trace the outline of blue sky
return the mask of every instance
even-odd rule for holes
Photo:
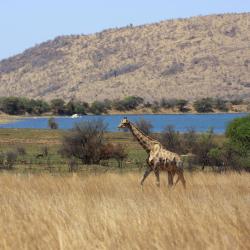
[[[114,0],[90,0],[86,1],[82,0],[2,0],[0,3],[0,21],[1,25],[0,54],[0,59],[6,58],[21,52],[25,49],[60,35],[77,34],[87,34],[96,32],[107,28],[124,26],[132,23],[135,25],[149,23],[167,19],[192,16],[223,13],[242,12],[250,12],[250,0],[152,0],[126,0],[122,1]]]

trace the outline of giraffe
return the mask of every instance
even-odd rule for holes
[[[148,166],[141,180],[141,185],[142,187],[145,180],[152,171],[153,171],[156,177],[156,182],[157,186],[160,186],[160,178],[159,176],[160,170],[165,170],[168,174],[168,183],[170,187],[177,184],[180,180],[185,188],[185,181],[183,173],[183,162],[178,154],[167,150],[160,142],[146,135],[140,130],[131,122],[126,118],[122,119],[118,127],[119,128],[128,128],[133,135],[138,141],[139,143],[145,150],[148,154],[147,162]],[[173,178],[176,173],[178,177],[174,185]]]

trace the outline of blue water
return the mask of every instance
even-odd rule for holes
[[[159,114],[137,115],[126,115],[128,119],[134,122],[142,118],[148,120],[152,123],[153,127],[153,131],[158,132],[162,131],[165,126],[169,125],[173,125],[177,131],[184,132],[191,128],[195,129],[196,132],[202,132],[206,131],[210,128],[213,128],[215,133],[224,133],[226,127],[229,122],[235,118],[245,116],[247,113],[239,113],[235,114]],[[108,130],[112,132],[118,131],[117,127],[124,115],[104,115],[100,116],[90,115],[82,116],[78,118],[64,117],[56,117],[55,119],[58,124],[60,129],[69,129],[73,127],[76,122],[81,122],[81,121],[101,119],[108,125]],[[4,124],[0,124],[0,128],[21,128],[44,129],[48,129],[48,118],[40,117],[42,118],[27,118],[15,121],[10,123]]]

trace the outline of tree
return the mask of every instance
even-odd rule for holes
[[[65,111],[67,115],[71,115],[76,114],[86,115],[89,108],[88,103],[75,101],[72,100],[68,102],[65,107]]]
[[[6,97],[8,98],[4,98],[1,100],[0,109],[5,113],[13,115],[20,115],[25,113],[25,100],[23,98],[13,97]]]
[[[125,150],[125,148],[123,145],[119,144],[109,143],[105,143],[107,144],[104,144],[101,150],[101,159],[104,160],[108,160],[112,158],[116,160],[118,164],[118,167],[121,168],[123,163],[124,159],[126,159],[128,155]]]
[[[63,137],[62,145],[61,148],[60,153],[64,156],[71,158],[73,157],[81,160],[85,164],[98,164],[101,159],[101,151],[104,145],[104,133],[106,130],[107,125],[101,120],[95,120],[93,121],[86,121],[75,124],[75,127]]]
[[[209,112],[213,112],[213,100],[210,98],[203,98],[203,99],[195,101],[194,103],[194,107],[197,112],[202,113]]]
[[[91,113],[98,115],[102,114],[103,113],[107,113],[107,108],[105,103],[100,101],[96,101],[94,102],[93,102],[90,108]]]
[[[210,149],[216,148],[217,145],[215,144],[214,139],[214,134],[212,129],[210,129],[205,133],[201,134],[197,141],[197,143],[194,149],[194,152],[196,155],[199,163],[202,164],[202,168],[204,171],[205,166],[210,165],[210,161],[209,152],[212,150]]]
[[[115,100],[112,105],[114,109],[121,111],[131,110],[135,109],[141,104],[144,102],[144,99],[140,97],[136,96],[129,96],[127,97],[126,97],[122,100]]]
[[[214,108],[219,110],[222,111],[227,112],[228,110],[227,101],[222,99],[217,98],[217,99],[214,100],[214,105],[213,103]]]
[[[55,119],[55,118],[52,117],[48,119],[48,127],[51,129],[58,129],[58,125]]]
[[[189,110],[187,106],[188,102],[187,100],[181,99],[179,101],[178,99],[176,105],[179,111],[182,112],[187,112]]]
[[[65,103],[64,100],[60,99],[53,99],[51,102],[51,108],[54,114],[63,115],[65,114],[65,105],[64,107]]]
[[[226,131],[226,135],[233,143],[238,144],[242,151],[249,151],[250,149],[250,115],[243,117],[234,119],[233,121],[228,124]]]
[[[163,145],[169,150],[175,152],[180,153],[181,149],[181,140],[180,135],[179,133],[175,131],[174,127],[170,125],[169,125],[167,126],[166,126],[161,134],[160,140]]]
[[[146,135],[149,135],[152,131],[153,126],[151,122],[145,119],[142,118],[140,119],[135,123],[138,128]]]

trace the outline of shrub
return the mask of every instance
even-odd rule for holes
[[[55,119],[55,118],[52,117],[48,119],[48,127],[51,129],[58,129],[58,125]]]
[[[4,163],[5,155],[3,152],[0,152],[0,167],[4,167]]]
[[[144,102],[144,99],[140,97],[136,96],[131,96],[127,97],[122,100],[115,100],[113,103],[113,108],[120,111],[124,111],[136,109],[138,106]]]
[[[222,111],[227,112],[228,110],[227,101],[222,99],[215,99],[214,102],[213,108],[214,106],[214,108],[219,110]]]
[[[153,113],[157,113],[160,109],[159,103],[156,101],[154,101],[151,106],[151,109]]]
[[[153,126],[151,122],[142,118],[140,120],[136,121],[135,125],[141,130],[144,134],[149,135],[152,131]]]
[[[169,125],[170,126],[166,126],[163,131],[160,135],[160,138],[159,138],[162,144],[169,150],[174,152],[179,153],[181,152],[181,141],[180,134],[177,132],[175,130],[173,126]]]
[[[20,146],[16,148],[16,150],[18,154],[19,155],[23,155],[21,156],[26,155],[26,149],[24,147]]]
[[[119,144],[107,143],[108,144],[104,144],[101,150],[101,158],[102,160],[115,159],[118,163],[118,167],[122,167],[123,161],[127,158],[128,154],[126,153],[125,148],[123,145]]]
[[[211,165],[210,164],[210,159],[209,154],[210,150],[216,147],[217,146],[214,142],[214,134],[212,129],[211,128],[208,132],[201,134],[198,139],[194,149],[194,153],[195,153],[197,157],[198,163],[202,164],[202,168],[204,171],[205,166]]]
[[[15,164],[17,157],[17,153],[12,151],[9,151],[5,153],[6,162],[5,163],[5,168],[9,169],[13,168],[14,163]]]
[[[50,111],[50,107],[48,103],[42,100],[27,99],[25,105],[25,110],[30,114],[35,114],[39,115],[46,112]]]
[[[179,100],[177,100],[176,105],[177,107],[180,112],[187,112],[189,110],[187,106],[188,102],[187,100],[181,99]]]
[[[72,100],[68,102],[65,107],[65,111],[67,115],[71,115],[76,114],[86,115],[89,108],[88,103],[83,102],[73,101]]]
[[[8,97],[6,98],[2,98],[1,100],[0,109],[5,113],[13,115],[20,115],[25,113],[25,99],[16,97]]]
[[[97,120],[93,121],[86,121],[79,123],[75,124],[75,127],[67,134],[63,138],[62,144],[60,152],[63,155],[69,158],[73,157],[79,159],[86,164],[95,164],[100,162],[101,158],[101,151],[104,145],[104,133],[106,130],[106,124],[104,124],[102,120]]]
[[[65,107],[65,103],[64,100],[60,99],[53,99],[51,102],[51,109],[54,114],[63,115],[66,113]]]
[[[78,163],[76,159],[72,158],[70,158],[68,163],[69,171],[70,172],[74,172],[78,170]]]
[[[228,124],[226,131],[226,135],[233,143],[238,144],[242,151],[250,150],[250,115],[247,115],[249,116],[234,119],[233,121]]]
[[[107,107],[105,102],[98,101],[94,101],[96,102],[93,102],[90,108],[90,112],[94,114],[99,115],[103,113],[107,113]]]
[[[213,112],[213,100],[210,98],[203,98],[203,99],[195,101],[194,103],[194,107],[197,112],[202,113],[209,112]]]
[[[187,132],[185,132],[182,136],[182,144],[181,142],[182,148],[182,152],[186,154],[187,153],[193,153],[197,143],[198,137],[198,136],[193,128],[189,128]]]

